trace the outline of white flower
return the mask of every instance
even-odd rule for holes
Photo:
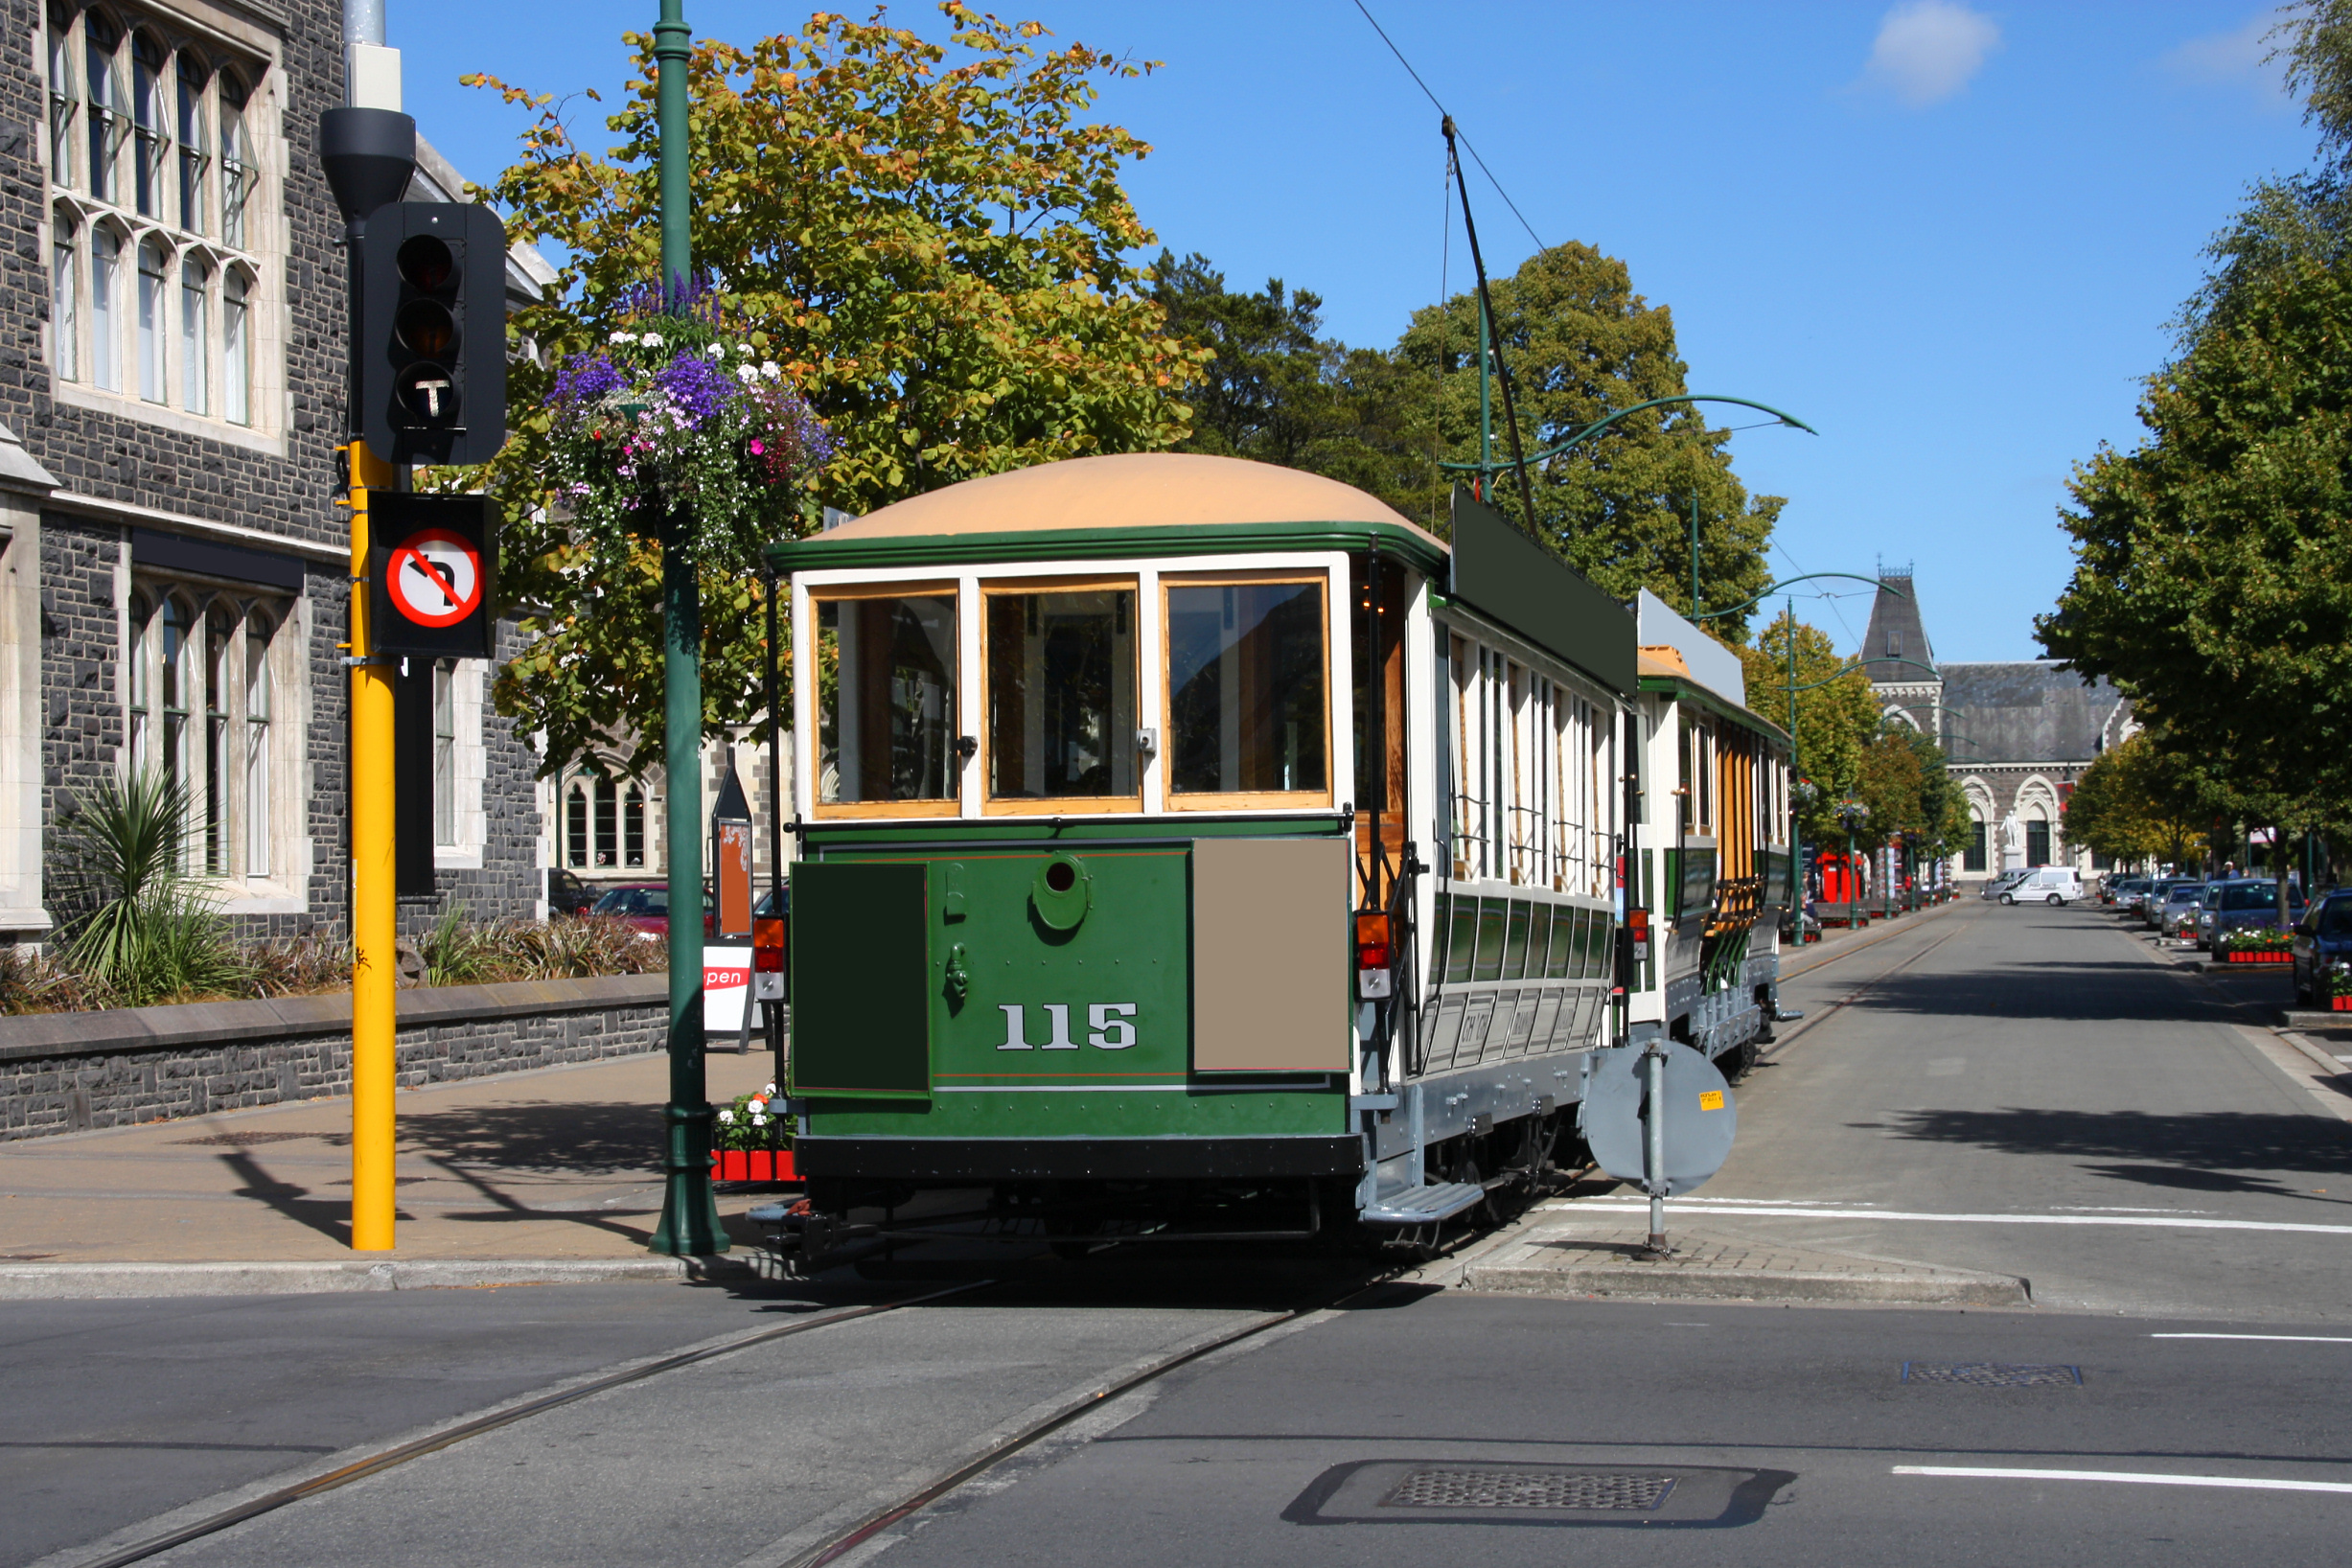
[[[777,1085],[772,1081],[761,1092],[763,1096],[772,1098],[777,1092]]]
[[[737,345],[736,352],[740,355],[747,357],[753,355],[756,351],[750,343],[747,342]]]
[[[746,1109],[754,1114],[764,1113],[767,1108],[765,1100],[759,1096],[754,1095],[749,1098]]]
[[[759,368],[759,375],[768,380],[775,380],[780,377],[781,369],[779,365],[772,361],[764,361]]]
[[[647,348],[658,348],[662,346],[663,340],[657,333],[647,332],[638,338],[640,345]]]
[[[724,345],[713,343],[706,350],[708,357],[715,359],[724,358],[726,354]]]
[[[637,339],[635,335],[625,331],[616,331],[609,334],[608,342],[615,345],[635,343]]]
[[[767,1123],[769,1118],[761,1115],[755,1115],[750,1118],[750,1124],[755,1127],[764,1127]]]
[[[759,373],[754,367],[748,365],[741,365],[736,367],[735,373],[740,381],[748,384],[754,382],[759,380]]]
[[[717,1113],[718,1120],[724,1124],[731,1124],[734,1119],[734,1112],[730,1109],[722,1108]]]

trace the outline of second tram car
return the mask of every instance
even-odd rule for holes
[[[1763,842],[1786,749],[1715,673],[1660,656],[1636,653],[1648,625],[1464,494],[1447,543],[1350,486],[1269,465],[1187,454],[1070,460],[960,483],[770,552],[792,584],[796,823],[790,1089],[816,1236],[840,1234],[848,1211],[950,1189],[980,1195],[962,1222],[1049,1238],[1307,1233],[1336,1222],[1427,1227],[1541,1168],[1574,1125],[1586,1054],[1633,1028],[1661,1027],[1717,1055],[1752,1044],[1769,1022],[1775,850]],[[1630,868],[1674,911],[1645,969],[1626,935]],[[1705,790],[1667,796],[1635,781],[1673,777],[1693,735]]]

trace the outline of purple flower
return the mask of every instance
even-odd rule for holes
[[[626,386],[626,377],[603,353],[573,357],[558,374],[548,404],[585,407]]]
[[[717,363],[700,355],[682,354],[654,377],[657,384],[683,416],[687,427],[695,428],[726,407],[740,391],[732,377]]]

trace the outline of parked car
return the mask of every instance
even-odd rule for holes
[[[2001,905],[2012,905],[2023,902],[2044,903],[2055,906],[2075,902],[2083,896],[2083,888],[2078,872],[2073,867],[2045,865],[2029,869],[2016,881],[2007,885],[1997,895]]]
[[[668,888],[664,883],[633,883],[610,887],[596,899],[592,911],[599,915],[619,917],[635,929],[648,934],[666,936],[668,930]]]
[[[2174,936],[2192,935],[2206,884],[2201,881],[2175,882],[2167,888],[2161,904],[2156,908],[2156,925],[2161,935]]]
[[[2128,907],[2132,895],[2144,890],[2150,879],[2139,876],[2109,877],[2102,889],[2101,900],[2103,904],[2115,907]]]
[[[2327,1007],[2332,1001],[2334,973],[2352,965],[2352,888],[2324,894],[2318,903],[2309,908],[2294,929],[2291,944],[2294,987],[2297,1003]]]
[[[572,871],[551,867],[546,873],[546,896],[550,915],[577,915],[591,910],[598,895]]]
[[[2233,930],[2277,927],[2277,885],[2273,879],[2235,879],[2210,884],[2201,905],[2195,933],[2198,947],[2210,951],[2219,935]],[[2299,921],[2305,911],[2299,889],[2290,883],[2290,921]]]
[[[2202,878],[2167,878],[2155,885],[2146,895],[2141,910],[2142,922],[2149,928],[2161,931],[2164,926],[2166,905],[2180,888],[2194,889],[2202,887]]]

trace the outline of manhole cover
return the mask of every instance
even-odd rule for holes
[[[1940,1363],[1904,1362],[1901,1381],[1995,1388],[2045,1387],[2079,1387],[2084,1379],[2076,1366],[1979,1363]]]
[[[1542,1470],[1476,1470],[1427,1468],[1411,1471],[1383,1501],[1386,1506],[1431,1509],[1653,1510],[1675,1486],[1672,1477],[1639,1474],[1575,1473]]]
[[[282,1141],[321,1137],[325,1135],[295,1132],[277,1131],[273,1132],[228,1132],[177,1141],[179,1144],[244,1147]]]

